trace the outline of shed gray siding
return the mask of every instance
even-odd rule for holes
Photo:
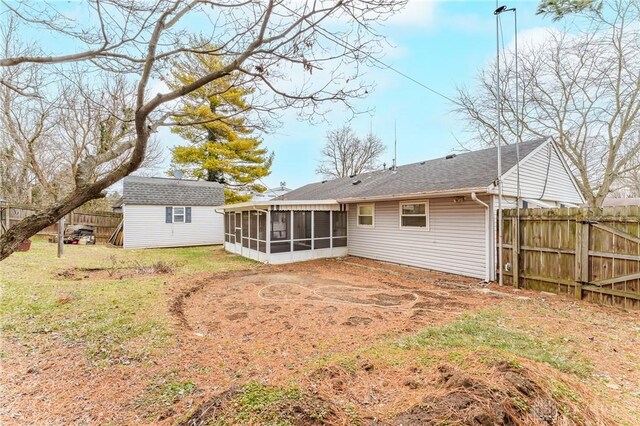
[[[573,181],[572,176],[565,166],[556,149],[552,143],[547,143],[542,145],[521,162],[520,171],[521,198],[530,198],[553,202],[580,204],[584,202]],[[513,167],[505,175],[503,179],[503,191],[505,195],[517,195],[517,174]]]
[[[451,198],[438,198],[429,200],[429,230],[399,228],[399,201],[375,202],[375,228],[357,227],[357,204],[350,205],[348,212],[348,251],[351,255],[480,278],[485,279],[486,257],[486,237],[485,208],[468,199],[461,203],[454,203]]]

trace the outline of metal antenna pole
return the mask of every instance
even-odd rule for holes
[[[515,79],[516,91],[515,89],[516,100],[515,104],[516,108],[516,160],[517,158],[516,166],[517,188],[516,194],[517,226],[515,234],[516,241],[512,242],[516,245],[516,252],[520,254],[520,246],[519,242],[520,232],[520,208],[521,198],[520,175],[520,148],[519,146],[521,142],[520,111],[519,88],[519,69],[518,65],[519,61],[518,54],[518,32],[517,9],[512,7],[514,14],[515,51]]]
[[[496,13],[496,53],[497,87],[496,91],[497,111],[498,115],[497,120],[497,145],[498,167],[498,180],[497,178],[499,196],[498,199],[498,261],[499,285],[503,286],[503,275],[502,271],[503,267],[503,223],[502,200],[503,196],[502,179],[501,141],[501,105],[500,74],[500,60],[499,13]]]

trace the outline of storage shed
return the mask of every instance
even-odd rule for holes
[[[307,185],[268,202],[224,206],[226,216],[225,249],[264,262],[277,263],[290,262],[322,257],[351,255],[491,280],[496,278],[496,220],[499,203],[504,209],[516,206],[519,169],[520,191],[519,203],[523,207],[559,207],[581,205],[584,201],[573,175],[555,143],[549,138],[521,143],[519,168],[515,145],[502,147],[503,176],[503,197],[499,198],[496,148],[475,151]],[[326,220],[331,224],[327,231]]]
[[[222,244],[224,236],[224,216],[217,206],[224,205],[224,190],[222,185],[214,182],[166,178],[129,176],[124,179],[121,205],[123,214],[124,248],[146,248],[192,246]]]

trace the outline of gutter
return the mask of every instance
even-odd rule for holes
[[[410,193],[396,194],[381,196],[357,197],[337,199],[338,203],[344,204],[362,201],[373,201],[396,200],[429,197],[444,197],[449,196],[464,195],[477,192],[482,193],[488,193],[488,187],[476,187],[474,188],[466,188],[451,190],[432,191],[424,192]]]
[[[485,282],[489,282],[491,279],[491,272],[490,274],[491,266],[490,254],[491,252],[491,230],[490,226],[491,222],[490,217],[490,208],[488,204],[477,198],[476,192],[471,192],[471,199],[485,208],[485,221],[486,225],[485,236]]]

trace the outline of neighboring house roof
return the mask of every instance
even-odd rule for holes
[[[488,187],[497,179],[497,148],[490,148],[396,167],[395,171],[387,169],[370,172],[351,177],[340,178],[306,185],[277,198],[279,200],[301,200],[366,198],[445,191],[483,188]],[[517,159],[515,145],[502,146],[502,168],[503,174],[516,165]],[[544,138],[521,143],[519,147],[521,160],[550,139]]]
[[[607,197],[603,202],[603,207],[614,206],[633,206],[640,205],[640,198],[619,198]]]
[[[167,178],[129,176],[124,179],[122,200],[124,205],[170,205],[203,206],[216,206],[224,204],[224,189],[221,184],[214,182]]]

